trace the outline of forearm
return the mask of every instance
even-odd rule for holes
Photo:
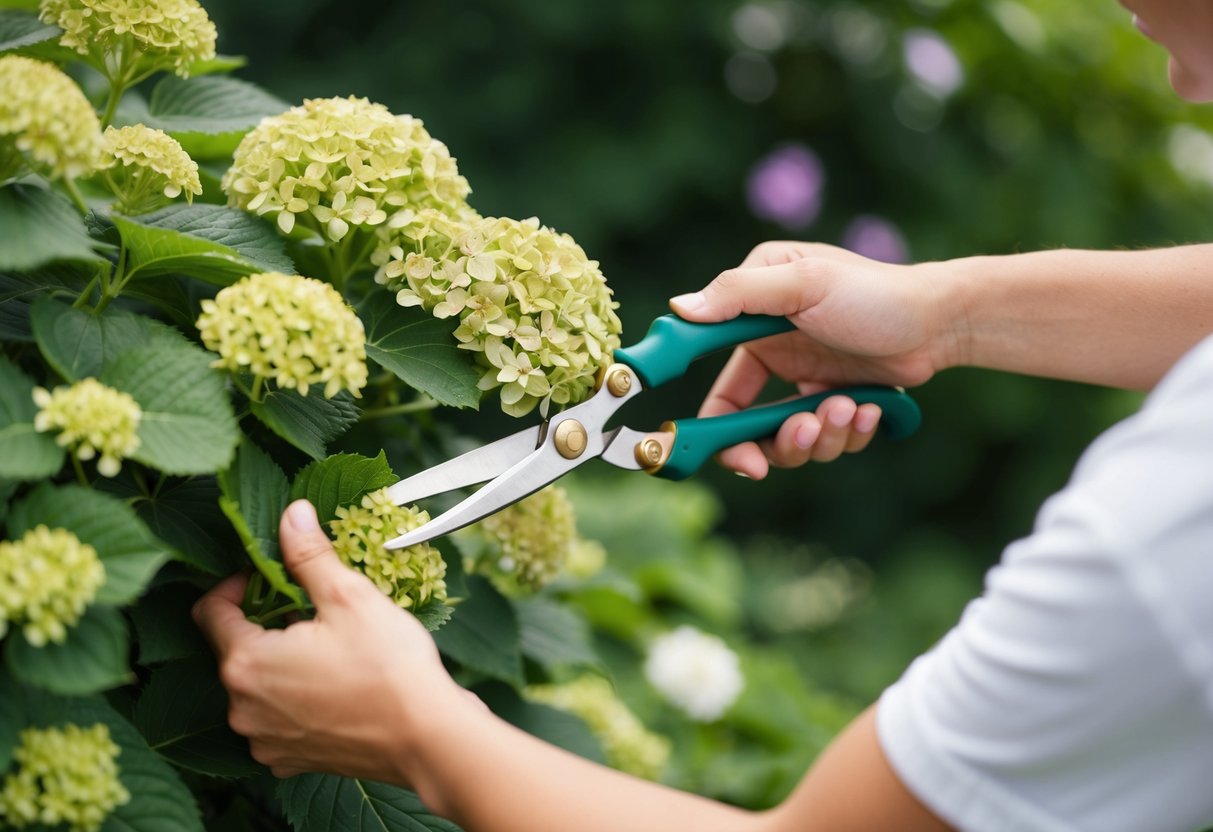
[[[1185,351],[1213,330],[1213,245],[1197,245],[1135,252],[1059,250],[1006,256],[965,258],[937,265],[944,270],[948,312],[956,327],[953,363],[1142,390],[1150,389]]]

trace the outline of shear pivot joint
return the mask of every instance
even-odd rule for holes
[[[562,421],[556,426],[554,437],[554,444],[560,455],[567,459],[575,459],[581,456],[588,444],[588,435],[586,429],[578,420],[570,418]]]

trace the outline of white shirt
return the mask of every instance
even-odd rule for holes
[[[1032,535],[1011,545],[988,575],[984,595],[971,603],[956,627],[882,695],[877,712],[878,735],[885,754],[905,785],[940,817],[962,830],[1188,832],[1213,825],[1213,336],[1186,354],[1152,393],[1139,413],[1105,433],[1085,452],[1068,486],[1044,503]]]

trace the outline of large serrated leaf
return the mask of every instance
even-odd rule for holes
[[[296,832],[440,832],[461,832],[456,825],[431,813],[414,793],[397,787],[370,781],[318,774],[304,774],[280,782],[278,793],[289,821]]]
[[[538,596],[526,598],[517,598],[512,601],[519,622],[521,651],[524,656],[545,668],[552,669],[564,666],[593,666],[601,663],[592,645],[592,638],[587,621],[573,610],[549,598]]]
[[[220,507],[233,525],[254,565],[275,589],[298,604],[303,604],[303,594],[299,587],[290,582],[282,563],[278,542],[278,529],[281,516],[289,500],[290,487],[285,475],[269,456],[246,437],[241,444],[233,464],[219,474],[219,485],[223,495],[220,500]]]
[[[54,25],[43,23],[35,12],[10,9],[0,9],[0,54],[2,54],[56,38],[62,34],[62,30]]]
[[[101,260],[94,250],[95,243],[89,235],[82,219],[67,199],[47,189],[27,184],[12,184],[0,188],[0,270],[29,271],[57,261],[82,260]]]
[[[146,124],[172,134],[195,159],[212,159],[230,156],[244,135],[266,117],[280,114],[289,108],[288,104],[252,83],[234,78],[218,76],[196,77],[188,79],[167,76],[155,86],[148,101]]]
[[[249,755],[247,741],[235,734],[227,725],[228,697],[219,679],[214,658],[209,655],[199,655],[169,663],[153,672],[134,709],[133,721],[153,751],[180,767],[206,775],[224,778],[244,777],[258,773],[262,769]]]
[[[65,453],[50,435],[36,432],[33,422],[38,409],[32,398],[34,383],[4,357],[0,355],[0,477],[15,480],[31,480],[49,477],[58,471],[63,464]]]
[[[146,667],[177,659],[209,652],[209,648],[191,615],[192,607],[201,595],[201,590],[185,584],[168,584],[153,588],[138,601],[129,611],[134,629],[137,648],[138,663]]]
[[[294,390],[275,390],[265,395],[261,402],[250,402],[250,411],[277,435],[315,459],[322,459],[327,453],[326,445],[340,436],[359,419],[359,410],[349,392],[343,391],[332,398],[325,398],[321,386],[313,385],[305,397]]]
[[[166,330],[145,344],[126,351],[107,367],[100,377],[102,382],[131,395],[143,410],[138,432],[140,445],[133,455],[134,459],[168,474],[181,475],[213,473],[229,464],[240,435],[221,374],[211,368],[211,355]]]
[[[243,212],[223,206],[204,204],[174,205],[155,212],[135,217],[112,216],[112,220],[127,249],[127,279],[152,277],[167,274],[185,274],[207,282],[226,285],[245,275],[262,272],[294,273],[294,264],[285,252],[285,243],[268,224]]]
[[[522,685],[522,668],[518,622],[513,607],[487,580],[479,576],[470,576],[467,580],[469,595],[456,609],[451,621],[433,636],[442,653],[470,669],[517,686]]]
[[[89,280],[94,266],[83,264],[57,264],[32,272],[0,272],[0,339],[30,343],[34,340],[30,323],[31,305],[36,299],[57,289],[65,289],[74,294],[81,292]]]
[[[338,507],[355,504],[365,494],[394,484],[398,479],[387,462],[385,453],[381,451],[377,457],[371,458],[356,454],[338,454],[310,464],[300,471],[292,484],[290,495],[291,500],[306,499],[315,507],[321,523],[326,523],[334,518]]]
[[[69,628],[66,640],[61,644],[49,643],[41,647],[33,647],[23,638],[10,638],[6,653],[7,666],[15,678],[26,684],[63,695],[85,695],[102,692],[134,680],[127,663],[128,637],[124,620],[119,610],[108,607],[90,607],[73,627]]]
[[[457,407],[478,408],[481,392],[476,386],[480,376],[466,352],[459,349],[452,334],[456,321],[437,319],[417,309],[405,309],[396,304],[390,292],[373,291],[358,309],[366,330],[366,349],[368,356],[413,388],[430,396],[440,403]]]
[[[153,536],[126,503],[112,496],[76,485],[56,487],[43,483],[12,507],[8,523],[10,535],[17,537],[40,524],[53,528],[65,528],[96,549],[106,569],[106,581],[98,590],[96,603],[124,605],[138,597],[159,568],[171,555],[159,540]]]
[[[159,324],[143,316],[112,307],[100,315],[69,305],[46,294],[34,302],[31,311],[32,330],[41,352],[51,366],[69,382],[100,374],[103,368],[124,351],[147,341]]]

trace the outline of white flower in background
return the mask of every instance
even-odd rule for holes
[[[692,719],[703,723],[718,720],[736,700],[745,686],[738,655],[728,647],[723,640],[685,624],[653,641],[644,668],[647,679],[667,700],[684,711]]]
[[[962,86],[965,78],[963,66],[948,41],[936,32],[928,29],[913,29],[906,32],[903,39],[903,56],[906,68],[922,88],[939,99],[946,99]]]

